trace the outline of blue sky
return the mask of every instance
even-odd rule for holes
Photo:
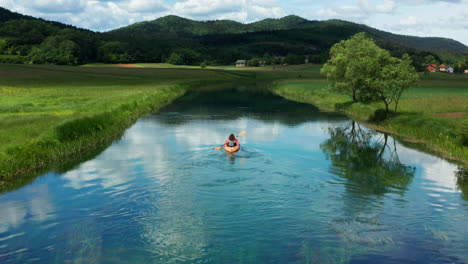
[[[173,14],[198,20],[223,19],[230,19],[242,22],[251,22],[261,19],[271,17],[276,18],[291,14],[298,15],[311,20],[322,20],[337,18],[365,24],[383,30],[406,35],[448,37],[468,45],[468,0],[347,0],[331,0],[327,1],[305,0],[138,0],[0,0],[0,6],[25,14],[63,22],[81,27],[99,31],[105,31],[141,21],[154,19],[169,14]]]

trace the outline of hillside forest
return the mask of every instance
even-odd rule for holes
[[[453,40],[441,38],[424,38],[398,35],[382,31],[358,24],[339,20],[311,21],[295,16],[290,16],[279,19],[268,19],[248,24],[227,20],[199,22],[175,16],[168,16],[147,22],[142,22],[108,32],[95,32],[56,22],[48,21],[12,12],[6,9],[0,8],[0,63],[76,65],[94,62],[109,63],[131,63],[135,62],[168,63],[179,65],[229,65],[240,59],[250,60],[249,66],[256,66],[263,61],[267,64],[288,64],[323,63],[328,59],[330,48],[336,43],[360,32],[364,32],[382,48],[389,50],[392,56],[401,57],[405,54],[409,55],[415,68],[423,72],[427,64],[436,63],[453,64],[458,72],[468,67],[468,48],[463,44]]]

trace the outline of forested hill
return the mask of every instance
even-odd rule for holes
[[[303,18],[294,15],[288,16],[278,19],[266,19],[256,22],[248,24],[243,24],[235,21],[229,20],[196,21],[180,17],[173,15],[169,15],[152,21],[142,22],[111,31],[108,33],[115,34],[133,34],[137,33],[152,34],[166,34],[170,33],[182,36],[199,36],[217,34],[237,34],[264,31],[283,30],[305,27],[312,24],[319,23],[318,21],[309,21]]]
[[[330,47],[337,42],[363,31],[375,40],[378,45],[391,51],[395,57],[407,53],[413,58],[413,64],[421,70],[428,61],[454,63],[460,55],[467,52],[468,48],[455,40],[439,38],[422,38],[393,34],[362,25],[339,20],[312,21],[296,16],[289,16],[278,19],[267,19],[248,24],[244,24],[230,20],[196,21],[175,16],[167,16],[151,21],[138,23],[104,33],[99,33],[81,29],[61,23],[48,21],[12,12],[0,7],[0,63],[35,63],[68,64],[73,65],[91,62],[122,63],[139,62],[167,62],[175,64],[184,64],[197,65],[201,63],[212,64],[231,64],[240,59],[248,59],[252,62],[263,60],[269,63],[278,63],[299,64],[307,60],[314,63],[322,63],[327,60]]]
[[[40,21],[53,25],[59,28],[71,28],[84,31],[91,31],[84,29],[78,28],[72,25],[68,25],[60,22],[45,20],[46,19],[37,18],[30,16],[25,15],[10,11],[10,10],[0,7],[0,23],[9,21],[14,20],[23,20]]]
[[[234,34],[239,34],[270,31],[289,30],[305,29],[306,31],[317,32],[327,29],[331,30],[334,35],[338,38],[347,33],[342,31],[355,32],[366,32],[370,35],[378,39],[394,42],[404,46],[418,50],[461,52],[467,51],[468,47],[461,43],[452,39],[431,37],[419,37],[400,35],[379,30],[360,24],[335,19],[323,21],[307,20],[297,16],[292,15],[277,19],[266,19],[256,22],[248,24],[243,24],[235,21],[229,20],[196,21],[176,16],[170,15],[152,21],[142,22],[108,32],[109,34],[118,35],[131,35],[133,36],[141,34],[147,35],[153,35],[165,38],[171,35],[179,37]]]

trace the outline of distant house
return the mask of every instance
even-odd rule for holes
[[[247,60],[237,60],[236,63],[236,67],[246,67],[247,65]]]
[[[262,67],[266,66],[267,62],[265,61],[259,61],[259,66]]]
[[[430,72],[436,72],[436,68],[437,68],[435,64],[430,64],[432,65],[428,65],[426,68],[427,71]]]
[[[438,66],[439,71],[442,72],[446,72],[446,65],[442,64]]]
[[[446,72],[449,73],[454,73],[454,68],[449,65],[446,67]]]

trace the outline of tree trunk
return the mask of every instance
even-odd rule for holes
[[[395,109],[394,107],[395,113],[397,112],[398,104],[399,100],[395,100]]]

